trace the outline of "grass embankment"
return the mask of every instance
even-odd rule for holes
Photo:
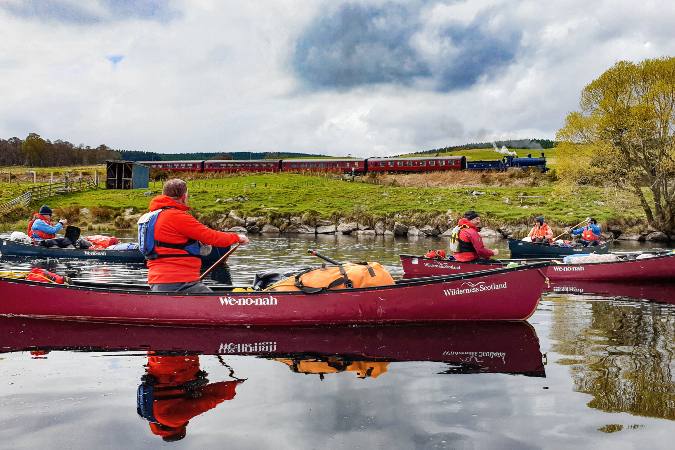
[[[481,212],[487,225],[494,227],[505,224],[528,224],[535,215],[544,214],[550,222],[565,225],[574,224],[590,214],[603,222],[634,224],[643,214],[638,205],[618,201],[619,197],[612,192],[596,188],[581,189],[574,193],[557,190],[543,178],[534,186],[467,185],[418,187],[414,186],[401,186],[399,181],[385,177],[365,183],[344,181],[327,177],[292,174],[259,174],[255,175],[236,175],[218,179],[189,180],[190,204],[202,219],[212,223],[220,219],[232,209],[244,217],[263,216],[268,218],[268,223],[299,215],[307,223],[320,218],[327,219],[348,218],[371,224],[378,219],[390,223],[397,220],[417,225],[433,222],[433,218],[443,216],[450,210],[454,217],[471,208]],[[66,195],[46,201],[54,208],[64,208],[64,215],[83,207],[91,210],[94,222],[111,221],[130,209],[136,213],[145,211],[151,198],[161,191],[161,183],[151,183],[150,189],[129,190],[97,190]],[[460,180],[466,174],[445,174]],[[532,184],[538,180],[523,177],[522,181]],[[476,181],[480,181],[484,174],[475,174]],[[21,218],[16,215],[11,221]]]

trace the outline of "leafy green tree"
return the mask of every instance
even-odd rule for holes
[[[656,229],[673,235],[675,227],[675,57],[645,60],[637,64],[621,60],[585,87],[581,94],[580,111],[572,112],[566,117],[565,124],[557,133],[558,147],[558,173],[561,179],[582,184],[610,183],[632,193],[639,199],[649,224]]]
[[[22,151],[25,155],[26,161],[29,166],[41,166],[45,165],[44,161],[46,154],[47,146],[47,142],[35,133],[30,133],[22,144]]]

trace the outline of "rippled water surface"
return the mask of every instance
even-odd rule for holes
[[[386,327],[239,329],[205,328],[134,327],[0,318],[0,448],[155,448],[168,445],[183,448],[560,448],[670,448],[675,435],[675,285],[615,284],[610,287],[579,283],[546,293],[529,323],[480,323]],[[416,254],[445,245],[441,240],[406,240],[321,236],[313,238],[254,238],[250,246],[238,250],[230,259],[235,284],[250,284],[255,273],[273,268],[317,265],[317,259],[305,253],[313,247],[338,260],[378,260],[399,276],[398,254]],[[145,268],[93,262],[41,262],[45,266],[87,281],[143,283]],[[26,269],[37,262],[2,258],[0,270]]]

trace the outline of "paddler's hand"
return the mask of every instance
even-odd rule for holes
[[[493,256],[497,256],[499,255],[499,251],[498,249],[494,249],[493,252]]]
[[[68,222],[67,219],[63,218],[64,219],[60,219],[59,222],[60,223],[64,226],[66,226]]]
[[[239,241],[238,239],[238,241],[240,245],[245,245],[249,243],[250,242],[248,237],[244,234],[238,234]]]

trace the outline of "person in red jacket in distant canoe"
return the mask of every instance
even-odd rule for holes
[[[150,212],[139,219],[139,241],[150,241],[150,234],[154,241],[150,253],[146,253],[148,270],[148,283],[153,291],[164,292],[198,293],[211,292],[211,289],[200,281],[201,260],[200,255],[200,243],[218,247],[228,247],[235,243],[246,244],[250,241],[245,235],[216,231],[204,225],[188,213],[188,191],[186,182],[179,179],[170,179],[163,185],[163,194],[152,199],[149,206]],[[142,243],[141,250],[145,249]]]
[[[481,236],[479,234],[481,221],[479,214],[474,211],[467,211],[462,218],[459,219],[458,224],[461,228],[458,236],[459,246],[458,251],[453,253],[455,260],[462,262],[478,261],[482,259],[488,259],[499,254],[498,249],[489,249],[484,246]]]

